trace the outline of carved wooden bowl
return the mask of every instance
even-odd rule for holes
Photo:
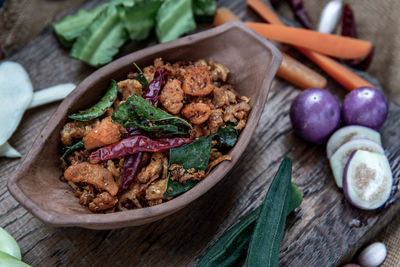
[[[248,144],[260,118],[266,102],[270,86],[281,62],[281,53],[273,45],[240,22],[234,21],[215,28],[170,42],[153,46],[130,54],[115,61],[96,71],[79,84],[77,88],[63,101],[35,141],[32,147],[18,171],[8,182],[8,188],[11,194],[30,212],[45,223],[55,226],[76,226],[94,229],[109,229],[146,224],[163,218],[181,209],[208,191],[228,173],[239,159]],[[87,207],[81,206],[68,184],[59,180],[62,174],[59,158],[60,138],[59,133],[67,119],[67,115],[87,107],[97,102],[105,92],[111,79],[118,80],[125,79],[128,72],[133,70],[133,61],[140,66],[150,65],[156,57],[162,57],[166,62],[185,61],[193,61],[199,59],[212,59],[226,66],[230,69],[229,81],[240,94],[251,98],[250,103],[252,107],[247,125],[240,135],[238,142],[229,154],[233,157],[231,162],[226,161],[217,166],[208,176],[189,191],[165,203],[156,206],[106,214],[96,214],[89,211]]]

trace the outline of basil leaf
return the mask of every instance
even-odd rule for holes
[[[71,155],[73,152],[84,149],[84,142],[81,140],[73,145],[65,148],[65,150],[62,156],[61,155],[61,160],[67,165],[69,165],[69,163],[67,159],[67,157]]]
[[[234,126],[226,126],[228,127],[223,127],[218,129],[218,130],[215,134],[217,140],[219,144],[219,146],[224,147],[233,147],[236,143],[238,139],[239,132],[235,129],[234,130]]]
[[[72,57],[82,61],[94,67],[98,67],[110,62],[117,53],[119,49],[128,38],[128,36],[115,5],[109,5],[105,10],[100,13],[78,38],[72,47],[70,55]]]
[[[178,181],[171,181],[169,178],[168,180],[166,190],[164,193],[164,197],[173,197],[181,194],[189,190],[195,186],[198,182],[198,181],[189,180],[185,181],[185,184],[181,183]]]
[[[164,135],[167,134],[187,134],[192,127],[189,123],[179,117],[173,116],[166,112],[153,106],[141,96],[134,94],[116,109],[112,115],[112,119],[117,122],[126,127],[132,125],[149,132],[154,131]],[[165,126],[170,125],[172,126]]]
[[[200,22],[204,22],[211,21],[216,12],[217,4],[215,0],[194,0],[193,3],[193,10],[196,21]]]
[[[155,18],[156,14],[162,3],[162,0],[142,0],[140,1],[136,0],[134,6],[129,8],[119,8],[120,16],[125,28],[127,31],[131,40],[143,40],[147,38],[150,34],[155,24]]]
[[[166,0],[161,6],[158,11],[156,18],[156,32],[159,42],[163,43],[169,41],[174,40],[178,38],[182,35],[189,32],[195,30],[196,25],[193,14],[192,7],[192,0]]]
[[[202,136],[196,139],[191,143],[175,148],[170,149],[170,159],[169,161],[170,165],[175,164],[182,165],[185,170],[191,169],[200,170],[206,170],[208,166],[211,148],[212,135],[207,136]]]
[[[108,108],[112,106],[117,97],[118,87],[117,88],[117,83],[113,80],[112,80],[108,90],[98,103],[88,109],[85,110],[78,113],[72,114],[68,116],[71,120],[72,119],[80,121],[89,121],[95,118],[97,118],[104,114],[107,110]]]
[[[136,77],[132,78],[133,79],[137,80],[142,86],[142,89],[145,90],[149,85],[149,83],[144,75],[144,74],[140,68],[135,62],[134,65],[137,69],[139,73]]]

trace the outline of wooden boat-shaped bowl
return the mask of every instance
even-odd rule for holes
[[[18,171],[8,182],[8,188],[11,194],[30,212],[45,223],[55,226],[76,226],[93,229],[109,229],[146,224],[163,218],[181,209],[204,194],[222,179],[232,168],[239,159],[249,142],[256,127],[265,105],[271,83],[281,62],[281,53],[272,44],[239,22],[230,22],[218,27],[163,44],[156,45],[130,54],[115,61],[96,71],[79,84],[77,88],[63,101],[35,141],[32,147]],[[135,70],[131,63],[135,62],[140,66],[150,65],[156,57],[162,57],[165,61],[172,62],[180,60],[187,61],[201,59],[212,59],[226,66],[231,70],[229,81],[241,95],[245,95],[251,98],[252,111],[249,116],[247,125],[242,132],[236,145],[230,152],[233,161],[226,161],[216,167],[208,176],[189,191],[165,203],[151,207],[107,214],[96,214],[91,212],[85,207],[80,205],[71,188],[65,182],[59,181],[62,174],[59,158],[60,138],[59,133],[67,119],[67,115],[86,108],[97,102],[104,93],[111,79],[120,80],[124,79],[129,71]]]

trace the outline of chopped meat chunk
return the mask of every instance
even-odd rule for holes
[[[61,140],[63,144],[68,146],[72,145],[72,142],[73,138],[82,138],[88,134],[98,123],[99,122],[97,119],[92,122],[83,122],[77,121],[66,123],[60,133],[61,137]]]
[[[241,130],[246,126],[246,120],[240,120],[236,126],[233,128],[240,131]]]
[[[103,190],[107,191],[113,196],[117,195],[118,190],[118,186],[114,180],[111,172],[106,169],[100,165],[95,164],[91,164],[87,162],[83,162],[69,167],[67,169],[64,173],[64,176],[66,180],[76,183],[80,183],[91,184],[100,191]]]
[[[146,190],[146,194],[145,196],[146,200],[150,200],[161,199],[164,197],[164,193],[166,189],[167,183],[167,179],[161,179],[163,180],[158,180],[154,182],[152,182],[148,188]]]
[[[208,125],[211,132],[212,133],[216,132],[224,123],[223,118],[223,113],[222,109],[213,109],[215,110],[211,110],[211,112],[210,116],[208,120]]]
[[[201,126],[199,125],[194,125],[192,130],[190,130],[190,138],[193,139],[197,138],[203,135],[203,130]]]
[[[210,63],[211,69],[211,75],[210,73],[211,79],[212,81],[216,81],[220,80],[224,82],[226,82],[229,73],[229,69],[221,64],[216,63],[212,60],[208,63]]]
[[[216,166],[222,162],[227,160],[229,161],[233,158],[229,155],[224,155],[216,159],[209,163],[207,170],[207,174]]]
[[[240,103],[234,105],[228,106],[225,110],[224,114],[224,118],[223,118],[225,122],[235,122],[237,121],[236,118],[241,120],[242,119],[246,117],[251,108],[249,104],[244,102],[240,102]]]
[[[91,202],[92,202],[95,196],[94,187],[92,185],[88,185],[83,187],[83,191],[80,196],[79,203],[82,205],[87,205]]]
[[[167,83],[166,83],[159,96],[159,98],[160,102],[167,111],[173,114],[178,114],[182,108],[183,106],[184,93],[181,87],[181,82],[177,79],[169,79]]]
[[[230,89],[232,88],[229,86],[223,86],[221,87],[217,87],[215,88],[213,93],[214,95],[213,102],[215,106],[215,107],[220,108],[232,104],[236,103],[236,96]]]
[[[207,104],[201,103],[190,103],[183,108],[181,113],[187,118],[189,119],[191,123],[196,124],[200,124],[208,120],[209,117],[211,113],[211,109],[210,108]]]
[[[182,88],[185,94],[196,96],[204,96],[209,94],[214,90],[214,86],[211,82],[207,66],[201,66],[197,67],[193,66],[190,66],[185,69],[186,73]]]
[[[150,181],[153,181],[159,177],[162,171],[163,167],[163,161],[164,157],[165,157],[163,153],[153,153],[149,164],[140,171],[137,176],[137,180],[142,183],[146,183]]]
[[[145,77],[149,83],[153,81],[154,76],[156,69],[154,66],[148,66],[143,69],[143,73]]]
[[[192,168],[186,171],[185,170],[182,165],[177,164],[173,164],[169,167],[170,173],[170,180],[174,181],[177,180],[182,183],[183,182],[189,180],[200,180],[204,178],[206,173],[202,170],[196,170]]]
[[[89,209],[93,212],[97,212],[106,210],[112,208],[118,201],[118,199],[107,192],[103,192],[99,194],[98,194],[94,200],[90,203],[89,204]]]
[[[134,94],[142,95],[142,90],[143,90],[142,86],[139,81],[138,81],[134,79],[128,79],[118,82],[118,88],[122,95],[122,99],[125,100],[129,97]]]
[[[137,207],[137,208],[141,208],[142,206],[139,201],[140,196],[141,192],[141,188],[139,183],[135,182],[136,183],[131,184],[128,190],[122,194],[119,198],[118,207],[121,209],[125,208],[127,209]]]
[[[121,135],[120,132],[120,128],[119,124],[111,122],[111,117],[107,117],[101,121],[99,125],[98,125],[84,137],[84,145],[87,150],[93,149],[99,147],[110,144],[114,143],[120,140]]]

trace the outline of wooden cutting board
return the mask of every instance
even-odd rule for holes
[[[11,197],[6,188],[7,179],[15,172],[22,160],[0,159],[0,224],[16,238],[22,249],[24,261],[34,266],[87,266],[194,266],[203,253],[233,224],[260,204],[283,157],[287,156],[293,159],[293,180],[303,192],[304,200],[300,208],[288,218],[280,255],[280,266],[333,266],[348,261],[357,249],[382,229],[400,209],[397,179],[390,205],[377,211],[367,212],[358,210],[349,205],[335,185],[325,153],[325,147],[305,143],[293,133],[288,114],[290,104],[299,91],[278,78],[273,84],[269,99],[255,134],[246,151],[237,165],[218,185],[205,195],[178,213],[154,223],[138,227],[104,231],[97,231],[74,228],[53,228],[45,225],[31,215]],[[79,82],[94,70],[68,56],[68,52],[59,45],[49,26],[41,35],[8,59],[20,62],[29,71],[35,90],[64,82]],[[25,155],[50,116],[56,110],[57,104],[52,104],[27,111],[18,129],[9,142]],[[391,101],[389,117],[382,130],[383,145],[392,167],[395,178],[399,177],[400,165],[400,107]],[[244,20],[258,20],[257,16],[247,9],[244,1],[227,1],[219,1],[219,5],[228,6]],[[330,80],[327,88],[342,100],[346,91]],[[127,44],[119,56],[155,42]],[[92,8],[98,1],[85,2],[84,8]],[[59,17],[77,10],[64,11]]]

